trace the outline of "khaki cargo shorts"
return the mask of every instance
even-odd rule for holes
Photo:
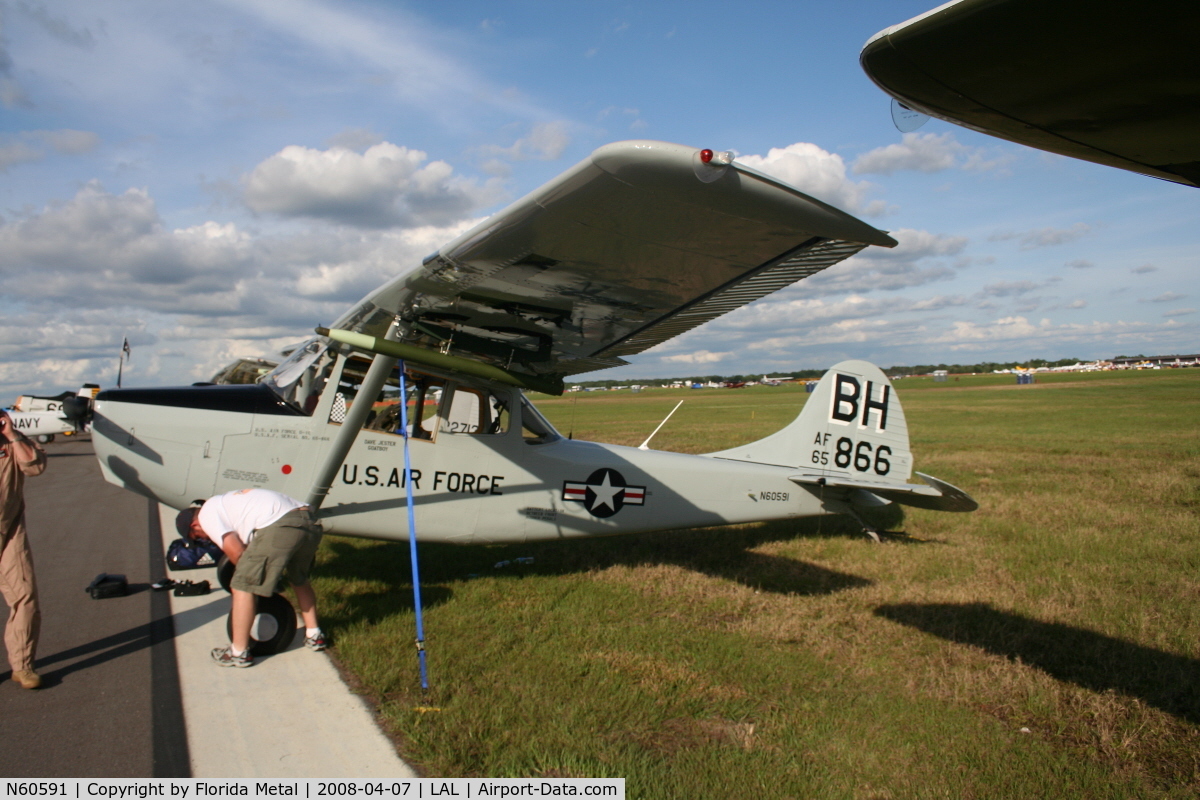
[[[286,578],[293,585],[308,584],[310,570],[323,533],[319,523],[313,517],[309,508],[291,510],[270,525],[258,530],[239,560],[230,584],[232,588],[266,597],[273,595],[278,589],[281,579]]]

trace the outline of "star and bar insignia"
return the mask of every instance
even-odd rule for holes
[[[567,501],[582,502],[590,514],[597,517],[606,518],[614,515],[626,505],[644,505],[646,486],[629,486],[619,472],[610,468],[602,468],[594,471],[585,482],[564,481],[562,499]]]

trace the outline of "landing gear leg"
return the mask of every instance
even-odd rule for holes
[[[856,512],[849,508],[847,508],[844,513],[846,513],[854,519],[862,528],[862,533],[870,537],[874,542],[879,543],[882,541],[879,533],[876,529],[865,522]]]

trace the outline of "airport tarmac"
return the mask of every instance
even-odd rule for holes
[[[7,777],[138,777],[372,779],[415,777],[416,773],[398,757],[389,739],[380,731],[369,708],[343,682],[326,654],[306,651],[299,635],[288,651],[260,659],[249,669],[222,669],[211,662],[210,651],[229,642],[225,631],[230,596],[218,586],[213,568],[167,573],[162,554],[174,533],[174,511],[103,482],[89,440],[61,439],[45,446],[50,461],[46,473],[26,482],[27,519],[43,611],[43,626],[36,667],[45,681],[43,690],[25,691],[0,672],[0,775]],[[93,600],[83,590],[100,572],[126,574],[132,592],[127,597]],[[182,597],[150,590],[150,584],[168,574],[177,580],[208,580],[214,589],[209,595]]]

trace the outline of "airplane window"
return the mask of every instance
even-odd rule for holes
[[[444,385],[443,380],[409,370],[406,374],[406,409],[410,430],[415,429],[414,439],[432,440],[437,426],[437,414]],[[399,434],[402,422],[398,374],[389,375],[383,388],[373,402],[364,424],[364,429],[394,434]],[[335,397],[330,409],[329,422],[337,424],[344,422],[350,409],[360,400],[361,385],[370,366],[370,360],[351,356],[344,366]]]
[[[362,382],[370,365],[370,361],[362,358],[353,356],[346,359],[339,377],[333,402],[330,407],[329,421],[338,424],[344,422],[349,411],[357,401]],[[367,425],[371,424],[371,418],[369,414]]]
[[[446,418],[442,422],[441,430],[448,433],[487,434],[503,434],[509,430],[509,416],[506,398],[485,390],[459,386],[455,389]]]
[[[444,388],[444,381],[417,374],[411,376],[411,382],[407,382],[408,393],[406,408],[410,430],[414,439],[432,440],[438,424],[438,410]]]
[[[521,417],[523,439],[528,444],[542,444],[562,437],[528,399],[522,395]]]
[[[283,362],[260,381],[290,404],[311,415],[314,410],[332,370],[335,360],[328,344],[313,338],[297,349]]]

